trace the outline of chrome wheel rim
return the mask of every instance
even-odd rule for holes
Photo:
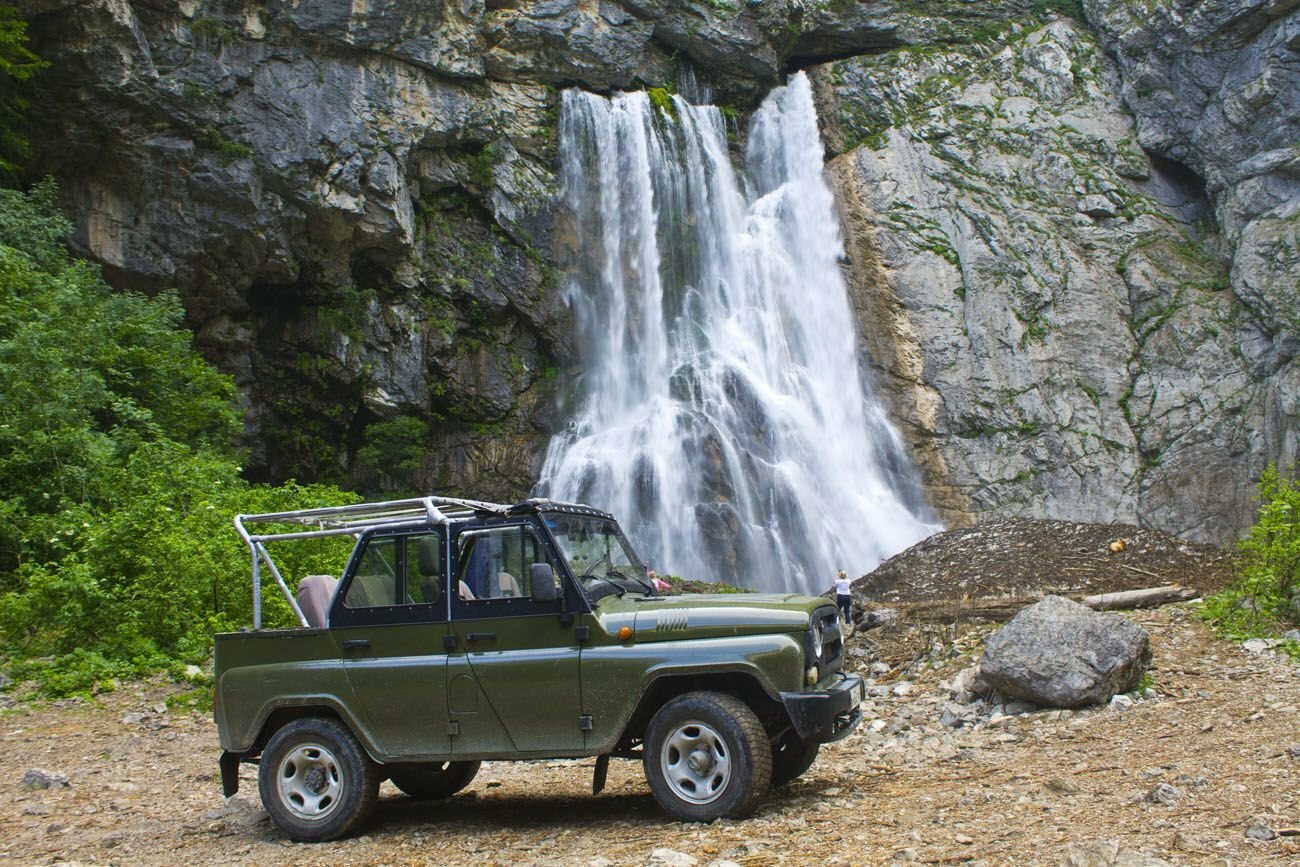
[[[295,747],[281,760],[277,769],[277,791],[281,804],[297,818],[309,821],[321,821],[328,817],[339,807],[344,780],[338,760],[330,749],[320,744],[310,743]]]
[[[713,727],[697,721],[688,721],[676,727],[664,741],[660,755],[660,768],[665,780],[675,796],[689,803],[700,805],[711,803],[723,794],[732,776],[732,763],[728,745]]]

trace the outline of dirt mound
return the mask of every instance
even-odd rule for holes
[[[1192,588],[1203,594],[1215,592],[1232,581],[1234,554],[1211,545],[1190,542],[1161,531],[1122,524],[1096,524],[1020,518],[1008,518],[935,534],[881,564],[877,569],[853,582],[855,601],[888,605],[946,600],[1040,596],[1045,593],[1090,594],[1174,584]]]

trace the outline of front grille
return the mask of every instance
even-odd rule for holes
[[[837,608],[828,606],[816,610],[812,616],[822,627],[822,653],[818,663],[823,676],[842,670],[844,647]]]

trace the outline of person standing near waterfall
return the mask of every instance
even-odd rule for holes
[[[846,625],[852,625],[851,612],[851,586],[844,570],[839,570],[834,581],[837,605],[843,615]]]

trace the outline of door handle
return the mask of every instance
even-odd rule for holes
[[[368,648],[372,645],[369,639],[346,639],[342,641],[342,647],[346,650],[351,650]]]
[[[496,633],[492,632],[471,632],[466,635],[466,639],[471,642],[478,641],[492,641],[496,640]]]

